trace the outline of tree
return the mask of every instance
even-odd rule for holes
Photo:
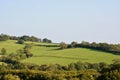
[[[78,43],[73,41],[71,44],[71,47],[74,48],[76,47],[77,44]]]
[[[4,55],[5,55],[7,50],[4,48],[1,49],[1,54]]]
[[[25,35],[21,37],[20,38],[20,39],[26,41],[30,41],[30,37],[26,35]]]
[[[49,41],[47,40],[49,39],[45,38],[44,37],[43,42],[47,43]]]
[[[52,41],[50,40],[48,40],[48,43],[52,43]]]
[[[30,57],[34,56],[33,55],[30,51],[30,49],[31,49],[33,45],[31,44],[27,44],[24,48],[24,53],[25,53],[27,58]]]
[[[35,42],[39,42],[41,40],[37,38],[38,37],[32,36],[30,37],[30,41]]]
[[[52,43],[52,41],[46,38],[44,38],[43,41],[45,43]]]
[[[61,42],[60,44],[60,48],[63,49],[67,48],[67,44],[65,42]]]
[[[81,44],[82,47],[90,47],[90,43],[85,41],[82,41]]]

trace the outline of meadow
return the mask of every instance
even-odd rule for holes
[[[21,61],[22,62],[27,62],[37,64],[39,65],[44,64],[56,64],[67,65],[67,64],[79,61],[84,62],[95,63],[104,62],[109,64],[114,62],[113,61],[113,60],[118,59],[120,59],[120,56],[118,55],[114,55],[110,53],[100,51],[84,48],[72,48],[70,49],[56,50],[60,47],[53,47],[37,46],[33,46],[31,50],[32,54],[33,52],[33,57],[28,58]],[[20,44],[16,44],[16,41],[12,40],[7,40],[9,41],[1,42],[0,43],[0,49],[5,48],[6,48],[7,52],[7,54],[13,53],[17,53],[15,52],[19,49],[21,49],[26,45]],[[54,45],[56,44],[36,43],[36,42],[33,44],[46,45]],[[26,42],[29,43],[33,43],[31,42]]]

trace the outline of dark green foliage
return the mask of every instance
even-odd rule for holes
[[[110,71],[105,73],[97,79],[100,80],[120,80],[120,70],[112,70],[114,71]]]
[[[45,43],[52,43],[52,41],[46,38],[44,38],[43,41]]]
[[[24,44],[24,40],[18,40],[17,43],[20,44]]]
[[[44,37],[43,42],[47,43],[49,41],[47,40],[49,39],[45,38]]]
[[[73,48],[77,47],[77,42],[73,41],[72,43],[71,41],[70,47]]]
[[[20,39],[26,41],[39,42],[41,40],[39,39],[38,38],[34,36],[30,36],[24,35],[25,36],[21,36]]]
[[[34,36],[29,36],[25,35],[20,37],[15,36],[11,36],[4,34],[0,34],[0,41],[13,40],[22,40],[26,41],[39,42],[42,40]],[[47,42],[51,42],[51,40],[50,40]]]
[[[102,73],[102,75],[98,77],[98,80],[120,80],[120,64],[113,64],[109,66],[110,67],[105,68],[101,71]]]
[[[52,41],[50,40],[48,40],[48,43],[52,43]]]
[[[44,45],[40,44],[35,44],[35,46],[39,46],[50,47],[61,47],[57,44],[51,45],[47,44],[49,45],[45,44],[46,45],[42,44]]]
[[[8,57],[1,57],[0,60],[0,62],[4,62],[8,64],[14,64],[12,65],[20,63],[17,59],[15,59]]]

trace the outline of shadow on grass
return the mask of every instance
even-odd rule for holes
[[[116,55],[120,56],[120,53],[114,53],[107,51],[100,50],[88,48],[83,48],[86,49],[87,49],[91,51],[104,52],[108,54]]]
[[[47,57],[56,58],[69,59],[82,60],[87,60],[89,59],[81,58],[70,57],[58,56],[53,56],[45,55],[42,55],[38,56],[33,56],[36,57]]]
[[[59,50],[63,50],[65,49],[57,48],[56,49],[46,50],[49,51],[55,51]]]

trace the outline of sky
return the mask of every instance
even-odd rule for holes
[[[25,35],[36,36],[40,38],[46,38],[50,39],[54,42],[64,42],[69,43],[73,41],[82,42],[80,41],[97,42],[117,43],[120,43],[120,0],[0,0],[0,33],[8,34],[11,35],[20,36]]]

